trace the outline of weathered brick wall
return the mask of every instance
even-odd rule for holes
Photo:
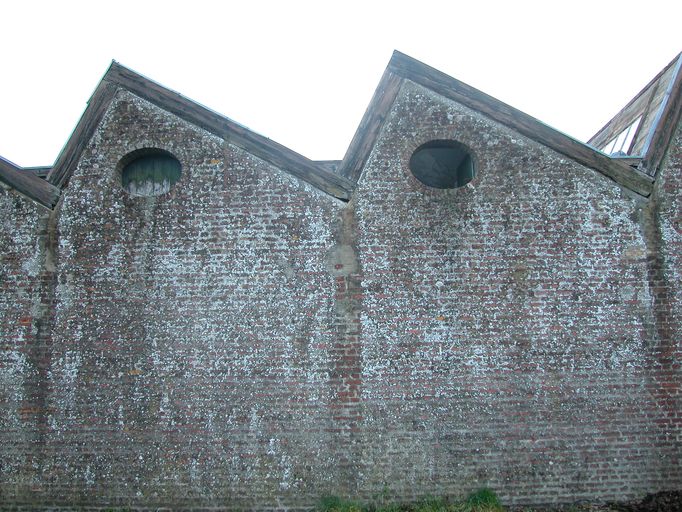
[[[647,237],[649,250],[647,260],[652,299],[652,309],[655,327],[652,346],[653,357],[649,385],[661,413],[656,419],[657,435],[656,444],[661,447],[661,460],[662,470],[667,472],[667,485],[672,488],[675,482],[679,488],[682,481],[682,334],[682,139],[682,122],[677,126],[677,133],[658,174],[653,195],[644,211],[643,224]]]
[[[50,219],[27,200],[3,195],[3,249],[2,345],[2,459],[0,495],[6,503],[110,506],[266,508],[305,507],[326,493],[406,500],[429,494],[458,496],[482,485],[496,489],[507,503],[537,503],[628,498],[682,486],[679,464],[680,422],[679,386],[680,244],[680,154],[671,151],[653,202],[636,199],[609,180],[466,109],[406,81],[349,204],[343,204],[237,148],[125,92],[119,91]],[[469,187],[448,191],[427,189],[407,169],[411,153],[425,141],[450,138],[463,142],[474,151],[479,174]],[[118,162],[129,152],[145,146],[169,150],[183,165],[182,177],[168,195],[134,199],[121,189]]]
[[[45,423],[47,392],[47,370],[49,362],[50,300],[52,295],[53,259],[49,249],[52,229],[48,211],[14,192],[0,189],[0,431],[2,435],[0,446],[0,500],[13,501],[27,498],[30,493],[30,486],[39,476],[41,462],[41,448],[44,443],[47,427]]]
[[[670,455],[679,449],[680,424],[672,425],[657,391],[660,368],[646,241],[639,222],[641,205],[607,179],[422,88],[406,84],[362,177],[352,205],[358,220],[358,253],[362,268],[362,422],[363,465],[358,485],[368,495],[387,487],[390,494],[459,494],[487,484],[511,503],[548,502],[576,499],[623,499],[682,484],[677,458]],[[407,165],[412,152],[425,141],[454,138],[470,146],[478,162],[478,176],[469,187],[452,191],[428,190],[411,175]],[[667,438],[660,433],[659,422],[666,421]]]
[[[334,433],[331,427],[336,330],[335,291],[328,252],[336,243],[338,215],[342,204],[238,149],[126,93],[120,92],[73,176],[59,208],[59,240],[55,330],[50,377],[50,424],[42,479],[35,487],[35,500],[60,503],[200,505],[219,504],[236,506],[276,505],[280,495],[295,503],[329,486],[335,479]],[[183,165],[183,175],[171,193],[154,198],[132,198],[122,190],[116,168],[119,158],[138,147],[158,147],[172,152]]]

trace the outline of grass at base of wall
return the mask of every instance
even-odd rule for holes
[[[333,496],[323,498],[317,508],[317,512],[504,512],[504,509],[495,493],[489,489],[481,489],[469,495],[464,501],[452,502],[442,498],[429,498],[416,503],[379,505],[373,504],[362,504],[358,502],[343,499]]]

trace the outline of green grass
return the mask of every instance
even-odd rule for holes
[[[442,498],[428,498],[416,503],[400,504],[363,504],[356,501],[347,500],[334,496],[329,496],[322,499],[317,508],[317,512],[505,512],[496,494],[491,489],[480,489],[469,495],[464,501],[452,502]]]
[[[495,512],[504,510],[497,496],[492,490],[485,488],[476,491],[468,496],[464,504],[466,512]]]
[[[322,498],[317,508],[317,511],[322,512],[365,512],[367,509],[358,503],[353,501],[345,500],[336,496],[327,496]]]

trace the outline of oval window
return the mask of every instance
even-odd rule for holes
[[[175,157],[168,152],[161,150],[147,150],[137,150],[123,158],[128,162],[124,166],[121,173],[122,186],[131,196],[157,196],[168,192],[181,176],[181,164]]]
[[[475,175],[474,161],[467,147],[457,141],[445,140],[431,141],[419,147],[411,156],[409,165],[411,171],[418,180],[430,187],[442,189],[451,189],[461,187],[470,182]]]

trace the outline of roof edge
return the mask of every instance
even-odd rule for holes
[[[88,101],[86,108],[56,160],[46,179],[52,184],[60,189],[66,186],[78,163],[83,151],[93,135],[116,92],[116,86],[108,82],[105,74]],[[108,74],[114,64],[113,61],[107,73]]]
[[[30,168],[22,168],[5,159],[0,156],[0,181],[32,200],[49,209],[52,209],[59,199],[61,190],[41,178]]]
[[[113,61],[103,81],[122,88],[191,123],[238,146],[294,176],[339,199],[349,200],[354,185],[350,181],[292,150],[239,124],[232,120]]]
[[[339,173],[356,184],[368,159],[391,108],[400,89],[403,79],[387,67],[382,76],[341,163]]]
[[[92,95],[83,114],[47,176],[47,180],[56,187],[62,188],[66,186],[77,165],[83,150],[89,142],[118,88],[122,88],[163,109],[242,148],[288,173],[341,200],[349,200],[354,185],[350,181],[305,157],[251,130],[208,108],[129,69],[113,60],[110,66]]]
[[[679,59],[682,53],[680,53],[661,70],[622,108],[613,116],[593,135],[590,138],[587,142],[588,145],[594,145],[594,141],[598,139],[603,133],[607,131],[613,121],[623,114],[645,94],[652,88]]]
[[[440,71],[402,53],[395,50],[386,70],[408,79],[441,95],[475,110],[498,122],[499,122],[577,162],[597,171],[613,180],[620,185],[642,196],[649,197],[653,187],[653,178],[631,167],[626,163],[612,159],[594,148],[543,123],[535,118]]]
[[[651,171],[654,176],[657,174],[671,140],[675,134],[676,127],[682,113],[682,51],[673,62],[675,65],[675,70],[666,91],[646,148],[642,165]]]

